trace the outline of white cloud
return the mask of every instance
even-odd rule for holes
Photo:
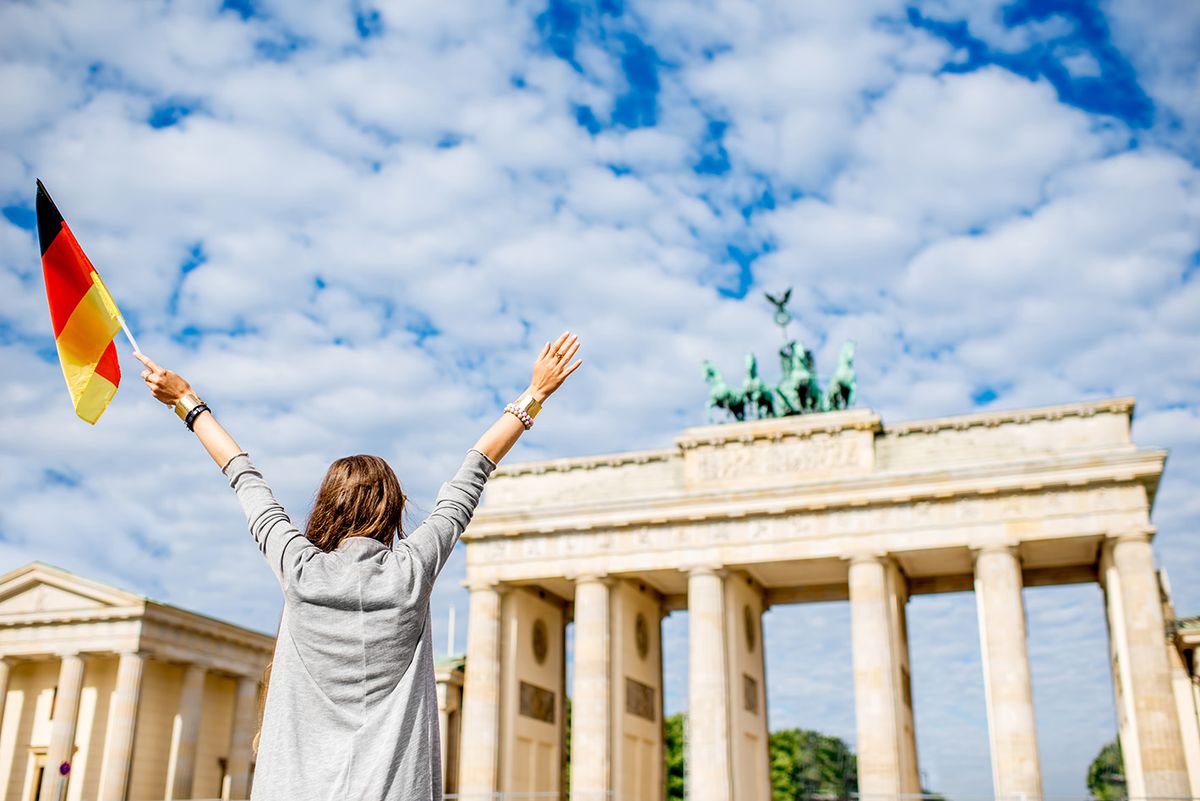
[[[1103,149],[1103,138],[1094,134],[1087,115],[1059,104],[1049,83],[1029,81],[994,67],[966,74],[904,77],[877,105],[855,135],[856,158],[834,185],[834,198],[849,205],[882,211],[918,230],[929,227],[936,233],[961,231],[1039,204],[1044,177],[1060,168],[1093,157]]]
[[[1147,90],[1156,102],[1156,134],[1195,158],[1198,152],[1196,132],[1200,117],[1200,59],[1196,59],[1196,43],[1200,38],[1200,7],[1192,3],[1147,3],[1134,0],[1105,0],[1101,5],[1110,24],[1113,41],[1129,59]]]

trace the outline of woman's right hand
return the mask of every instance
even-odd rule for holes
[[[570,363],[579,347],[578,336],[566,331],[556,340],[545,344],[534,363],[532,380],[528,390],[538,402],[544,402],[582,363],[582,358]]]

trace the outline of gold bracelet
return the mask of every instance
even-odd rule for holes
[[[188,417],[192,410],[199,406],[203,403],[194,392],[188,392],[176,403],[174,408],[175,412],[180,419],[186,423]]]
[[[542,408],[542,404],[530,393],[524,393],[518,400],[514,401],[513,405],[528,414],[531,419],[536,417]]]

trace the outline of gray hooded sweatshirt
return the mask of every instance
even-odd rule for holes
[[[294,526],[261,474],[245,454],[233,458],[224,470],[246,514],[252,536],[283,589],[284,604],[271,673],[251,798],[255,801],[442,801],[440,750],[429,602],[433,584],[475,509],[487,479],[497,464],[473,448],[452,480],[442,485],[433,511],[421,525],[391,548],[374,539],[358,536],[345,538],[334,552],[321,552]]]

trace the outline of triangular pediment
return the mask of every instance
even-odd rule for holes
[[[0,577],[0,616],[34,613],[49,613],[90,610],[141,605],[144,600],[141,596],[81,577],[64,570],[40,563],[33,563]]]

